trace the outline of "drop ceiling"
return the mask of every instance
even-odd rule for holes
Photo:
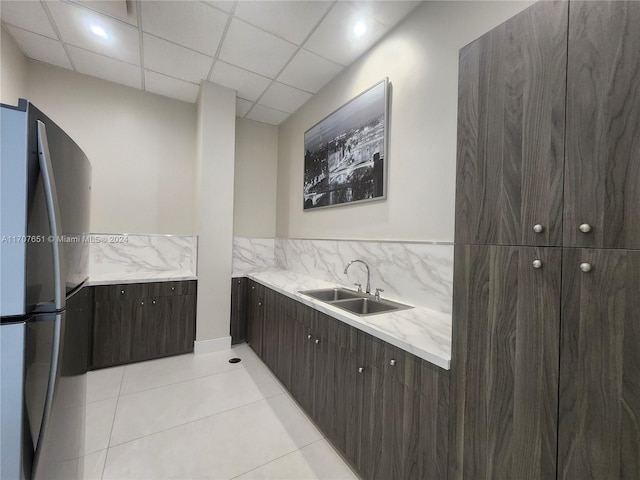
[[[379,40],[415,7],[420,1],[296,1],[154,1],[148,0],[2,1],[0,7],[2,23],[26,57],[142,90],[192,103],[196,102],[199,84],[202,78],[237,91],[237,115],[277,126]],[[364,33],[357,37],[353,29],[359,21]]]

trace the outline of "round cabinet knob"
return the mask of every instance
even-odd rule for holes
[[[396,365],[396,361],[395,359],[391,359],[389,363],[391,366],[395,366]]]
[[[315,344],[319,344],[320,342],[319,338],[318,340],[317,338],[315,341]]]
[[[175,291],[175,287],[172,286],[171,289],[171,291]]]
[[[307,340],[308,338],[310,340],[312,337],[311,333],[310,335],[309,333],[307,336]]]
[[[255,290],[255,286],[252,286],[252,290]]]
[[[121,290],[121,294],[124,294],[126,292],[123,290]]]
[[[533,231],[536,233],[540,233],[544,231],[544,229],[543,225],[539,224],[537,224],[533,226]]]
[[[241,284],[241,280],[238,280],[237,283],[240,284]]]
[[[258,306],[262,306],[262,303],[260,302],[259,301]]]
[[[579,267],[582,272],[587,273],[591,271],[592,269],[592,265],[589,263],[588,263],[584,262],[586,263],[581,263]]]
[[[362,373],[364,372],[364,368],[362,367],[358,367],[357,371],[359,372],[357,373]]]
[[[155,305],[156,304],[156,300],[153,300],[152,303],[153,304]]]
[[[537,259],[536,259],[532,262],[532,266],[537,269],[540,269],[542,266],[543,265],[541,260]]]
[[[589,224],[585,223],[579,226],[579,230],[583,233],[587,233],[591,232],[592,228]]]
[[[144,301],[141,301],[141,305],[144,305]]]

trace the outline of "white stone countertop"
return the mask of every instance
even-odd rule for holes
[[[169,281],[176,281],[197,280],[197,276],[194,276],[192,271],[166,271],[164,272],[123,272],[107,273],[94,275],[90,275],[86,285],[91,286],[120,284],[145,283]]]
[[[298,292],[304,290],[338,287],[338,285],[285,270],[267,270],[247,273],[247,277],[293,299],[305,304],[415,355],[446,370],[450,369],[452,335],[452,317],[450,313],[444,313],[424,307],[416,306],[410,309],[367,316],[358,316],[324,302],[314,299]],[[392,297],[388,300],[396,301]]]

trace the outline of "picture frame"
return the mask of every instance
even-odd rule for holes
[[[387,181],[389,116],[388,111],[389,82],[387,77],[375,84],[318,122],[304,133],[303,211],[383,200],[387,199]]]

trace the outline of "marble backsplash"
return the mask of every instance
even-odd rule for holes
[[[127,278],[137,276],[141,278],[166,276],[171,277],[195,277],[197,273],[197,236],[168,235],[118,234],[91,234],[91,240],[89,252],[89,273],[92,280],[110,276]]]
[[[355,282],[361,283],[364,290],[366,283],[366,268],[361,264],[352,264],[346,276],[343,272],[346,265],[350,260],[359,259],[365,261],[371,268],[371,291],[375,293],[375,287],[384,289],[382,297],[422,306],[446,313],[452,312],[453,265],[454,245],[446,243],[390,242],[294,239],[279,238],[273,239],[257,239],[234,237],[233,276],[242,276],[249,272],[275,267],[353,288]]]
[[[279,268],[275,258],[275,238],[259,238],[233,237],[233,250],[232,277],[240,277],[244,276],[248,273],[271,268]]]

